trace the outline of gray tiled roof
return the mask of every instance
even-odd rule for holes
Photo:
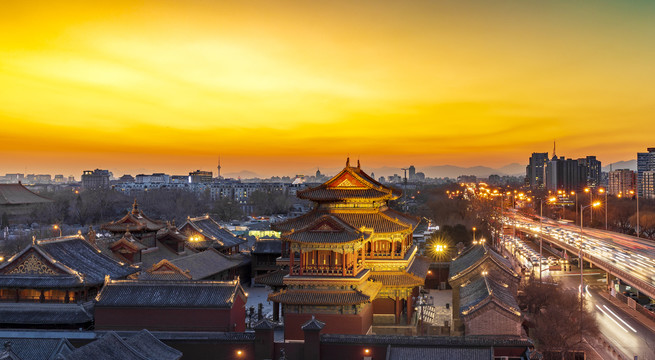
[[[64,360],[89,360],[87,359],[102,360],[158,360],[163,358],[158,357],[160,354],[160,347],[165,345],[155,338],[140,337],[141,340],[149,342],[141,344],[138,348],[134,347],[125,340],[124,340],[114,332],[110,331],[101,338],[79,348],[75,350],[71,353],[63,357]],[[162,359],[167,360],[178,360],[181,356],[174,357],[169,356]]]
[[[325,327],[325,323],[316,319],[312,314],[312,318],[301,326],[302,331],[308,331],[306,330],[313,331],[319,331]]]
[[[31,191],[19,183],[15,184],[0,184],[0,205],[34,204],[41,203],[48,203],[53,201],[53,200],[43,197]]]
[[[391,347],[388,353],[387,360],[405,360],[428,359],[468,360],[488,360],[493,358],[493,351],[492,347],[476,348],[446,348],[424,347]]]
[[[486,255],[507,272],[517,276],[517,275],[514,271],[510,261],[485,245],[473,245],[467,249],[451,262],[449,272],[449,279],[454,277],[468,270],[481,261]]]
[[[105,255],[100,253],[100,250],[89,243],[81,237],[63,239],[51,239],[38,241],[37,245],[53,258],[68,267],[84,275],[84,281],[87,286],[99,285],[104,283],[105,276],[108,275],[112,278],[117,279],[123,278],[138,271],[134,267],[120,263]]]
[[[411,274],[420,278],[425,279],[430,266],[431,260],[424,256],[415,256],[414,260],[407,270],[407,272]]]
[[[237,237],[219,224],[209,216],[202,216],[204,217],[193,218],[189,218],[185,224],[179,228],[184,228],[184,225],[189,224],[195,229],[203,234],[203,235],[219,242],[220,248],[228,248],[245,243],[246,241]]]
[[[51,324],[55,325],[60,324],[83,324],[93,321],[93,302],[89,302],[82,304],[35,303],[26,303],[22,302],[16,303],[6,303],[0,302],[0,324],[27,324],[42,325]]]
[[[518,311],[519,308],[516,299],[508,288],[494,280],[489,276],[481,276],[461,288],[460,293],[460,313],[467,310],[474,311],[488,301],[495,299],[496,303],[509,310]]]
[[[233,259],[211,248],[202,252],[170,260],[170,262],[179,268],[185,271],[188,270],[193,280],[201,280],[238,266],[240,265],[241,261],[236,259]]]
[[[142,354],[148,354],[150,358],[161,360],[176,360],[181,358],[183,353],[166,345],[160,341],[147,330],[143,329],[138,333],[125,339],[125,342]]]
[[[6,342],[10,342],[12,352],[21,360],[56,360],[58,355],[66,355],[75,349],[67,339],[48,338],[0,338],[0,346],[4,345]]]
[[[207,307],[230,308],[236,297],[244,291],[236,281],[149,281],[117,280],[108,282],[99,293],[96,307]]]
[[[518,346],[533,346],[533,342],[529,338],[525,338],[516,336],[497,336],[493,335],[485,336],[460,336],[456,337],[446,336],[415,336],[379,335],[355,335],[333,334],[321,334],[321,343],[358,344],[384,344],[400,346],[406,345],[417,346],[444,347],[476,347],[499,346],[509,346],[513,347]]]
[[[260,239],[255,242],[254,251],[253,249],[252,253],[257,254],[281,254],[281,243],[282,243],[280,239]]]

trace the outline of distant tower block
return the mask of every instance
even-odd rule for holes
[[[218,157],[217,174],[217,179],[221,179],[221,173],[220,156]]]

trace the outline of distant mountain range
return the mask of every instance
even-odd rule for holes
[[[629,169],[635,171],[637,170],[637,160],[630,160],[626,161],[621,161],[605,166],[601,170],[605,172],[610,172],[610,165],[611,165],[612,170],[625,169]]]
[[[525,176],[525,172],[526,164],[513,163],[498,168],[494,168],[483,166],[463,167],[452,165],[445,165],[422,167],[416,167],[416,172],[423,172],[427,177],[434,178],[456,178],[462,175],[473,175],[480,178],[485,178],[490,175],[509,176]],[[381,176],[388,176],[396,174],[404,177],[404,171],[400,168],[386,166],[378,168],[363,168],[368,174],[373,173],[377,179]],[[223,174],[225,178],[237,178],[246,179],[259,177],[264,178],[268,177],[246,170],[234,172]],[[637,165],[636,160],[629,160],[627,161],[621,161],[611,164],[613,170],[622,169],[627,169],[636,170]],[[334,175],[342,169],[321,169],[321,172],[329,176]],[[316,170],[307,170],[303,174],[313,175]],[[607,165],[602,168],[603,172],[608,172],[611,166]]]

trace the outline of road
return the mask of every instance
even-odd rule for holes
[[[505,224],[516,226],[517,230],[530,232],[536,234],[540,233],[549,238],[567,246],[584,250],[585,256],[593,257],[600,261],[605,263],[626,275],[624,279],[652,296],[655,292],[655,243],[647,240],[612,232],[589,228],[585,228],[581,235],[579,227],[550,220],[544,218],[543,224],[536,220],[522,216],[516,213],[510,213],[504,220]]]
[[[613,348],[619,352],[627,359],[632,359],[636,356],[641,359],[655,360],[655,334],[652,330],[633,318],[600,294],[606,290],[603,273],[587,273],[585,277],[585,287],[590,291],[586,298],[586,306],[596,317],[600,331]],[[580,281],[579,274],[574,271],[570,273],[554,272],[550,275],[567,291],[578,291]]]

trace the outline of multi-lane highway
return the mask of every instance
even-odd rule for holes
[[[655,298],[655,243],[650,241],[612,232],[589,228],[584,228],[582,234],[578,226],[559,222],[548,219],[543,219],[543,223],[536,219],[529,218],[515,213],[511,213],[502,220],[507,225],[516,226],[518,230],[530,233],[543,235],[548,241],[577,255],[581,247],[584,258],[611,274],[630,284],[652,298]]]
[[[507,225],[515,226],[518,232],[541,234],[545,240],[574,254],[582,247],[585,259],[606,270],[611,273],[616,274],[626,282],[631,282],[643,292],[648,292],[642,289],[655,288],[655,246],[650,241],[620,234],[594,229],[584,228],[581,236],[580,227],[543,218],[543,224],[538,220],[512,213],[502,221]],[[651,322],[643,317],[638,320],[639,316],[624,306],[620,306],[607,299],[606,279],[603,273],[585,272],[586,303],[588,308],[597,318],[600,330],[607,342],[625,358],[651,359],[655,360],[655,333]],[[580,281],[575,268],[573,272],[556,271],[549,273],[563,288],[578,292]],[[517,239],[513,241],[517,244],[521,242]]]

